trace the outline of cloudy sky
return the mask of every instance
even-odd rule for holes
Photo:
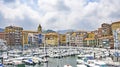
[[[62,30],[70,29],[81,30],[94,30],[98,28],[99,28],[102,23],[111,23],[120,20],[120,4],[119,6],[120,0],[0,0],[0,27],[3,28],[10,25],[20,26],[24,28],[26,30],[36,30],[39,23],[40,24],[41,24],[44,30],[45,29]]]

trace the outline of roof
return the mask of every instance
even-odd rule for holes
[[[116,21],[118,22],[114,22],[111,24],[120,24],[120,21]]]

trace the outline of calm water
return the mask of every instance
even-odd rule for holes
[[[47,63],[42,63],[41,65],[29,66],[25,66],[28,67],[64,67],[65,64],[69,64],[73,66],[71,67],[76,67],[76,57],[74,56],[69,56],[71,57],[66,57],[58,59],[59,58],[48,58],[49,61],[47,65]]]
[[[48,58],[48,63],[41,63],[39,66],[38,64],[34,66],[30,65],[32,66],[28,65],[24,66],[27,67],[64,67],[64,65],[69,64],[73,66],[71,67],[76,67],[77,62],[76,61],[76,56],[72,56],[68,57],[64,57],[59,59],[60,58]],[[7,67],[15,67],[13,66],[4,66]]]

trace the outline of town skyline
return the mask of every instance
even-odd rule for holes
[[[65,30],[69,29],[78,30],[84,30],[91,31],[96,29],[99,28],[102,23],[107,23],[111,24],[113,22],[119,21],[120,14],[119,11],[120,10],[119,5],[120,0],[110,0],[112,1],[106,0],[107,1],[101,0],[70,0],[50,0],[52,1],[44,0],[28,0],[30,1],[24,0],[1,0],[0,3],[0,25],[1,28],[5,28],[6,26],[10,26],[10,25],[14,26],[18,26],[22,27],[27,30],[36,30],[36,26],[37,28],[38,24],[42,24],[41,25],[45,30],[49,29],[57,31],[58,30]]]

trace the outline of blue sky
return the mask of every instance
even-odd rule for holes
[[[100,27],[101,24],[104,23],[111,23],[120,20],[120,8],[119,6],[120,0],[0,0],[0,27],[3,28],[7,26],[12,25],[23,27],[26,30],[36,30],[38,25],[41,24],[44,30],[45,29],[62,30],[70,29],[79,30],[87,30],[92,31],[90,30],[95,30]]]

